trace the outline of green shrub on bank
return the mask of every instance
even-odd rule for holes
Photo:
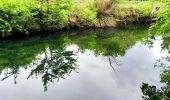
[[[90,25],[96,25],[96,23],[101,23],[98,19],[104,20],[103,19],[103,17],[114,19],[119,19],[121,21],[126,21],[128,22],[133,21],[131,22],[136,21],[140,18],[144,18],[148,16],[154,6],[161,5],[161,2],[156,1],[154,2],[150,1],[152,0],[147,1],[125,0],[80,0],[80,2],[76,3],[72,2],[75,0],[1,0],[0,3],[0,34],[2,37],[10,35],[14,33],[23,33],[27,34],[33,32],[38,32],[44,30],[58,30],[63,28],[68,25],[72,24],[70,20],[71,18],[67,16],[70,15],[74,15],[70,17],[72,17],[72,21],[79,24],[92,26]],[[105,23],[113,22],[110,20],[107,20],[103,22]]]
[[[35,13],[34,10],[36,10],[38,7],[37,3],[35,1],[31,0],[27,1],[23,0],[1,0],[0,3],[0,33],[2,36],[9,35],[13,32],[27,32],[28,25],[30,27],[32,25],[33,25],[35,18],[33,17]]]
[[[160,11],[159,9],[157,13],[156,11],[156,16],[155,20],[156,18],[156,23],[152,24],[152,26],[150,28],[151,33],[152,33],[156,34],[154,33],[163,34],[164,37],[170,37],[170,0],[164,0],[165,3],[166,1],[166,5],[160,8]]]
[[[84,1],[79,4],[75,5],[73,13],[77,16],[78,16],[78,17],[81,22],[81,23],[88,24],[94,24],[96,22],[96,18],[97,14],[96,12],[95,1],[93,0],[86,0]]]
[[[73,8],[73,3],[72,1],[74,0],[51,0],[51,1],[48,5],[48,2],[44,3],[43,7],[42,24],[45,27],[43,28],[48,28],[49,30],[54,29],[60,29],[64,27],[69,23],[68,18],[68,16],[71,12]]]
[[[10,35],[13,33],[26,33],[26,34],[33,31],[45,30],[58,29],[63,28],[67,23],[68,25],[68,20],[67,16],[70,12],[72,7],[72,0],[50,0],[50,2],[41,2],[37,0],[1,0],[0,3],[0,32],[1,36],[5,36]]]

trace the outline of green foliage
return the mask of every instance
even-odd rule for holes
[[[96,13],[97,15],[95,5],[94,6],[95,1],[93,0],[86,0],[84,1],[78,5],[75,5],[73,13],[78,16],[79,20],[83,23],[94,24],[96,21]]]
[[[161,9],[156,13],[156,17],[155,20],[156,18],[156,23],[152,24],[152,26],[150,28],[151,32],[154,33],[163,34],[164,37],[170,37],[169,31],[170,27],[169,28],[170,24],[170,6],[169,2],[166,2],[167,6],[166,4],[163,8],[162,6]],[[165,0],[168,1],[170,0]]]
[[[30,26],[35,19],[32,17],[34,14],[33,10],[37,8],[38,6],[36,2],[32,0],[27,1],[21,0],[11,0],[5,1],[7,0],[1,0],[0,3],[0,19],[2,20],[0,20],[2,24],[0,25],[2,30],[0,30],[0,33],[2,36],[9,35],[13,32],[27,32],[27,27]]]
[[[68,24],[68,16],[70,13],[73,7],[72,0],[51,0],[51,3],[48,4],[48,2],[43,3],[43,9],[42,13],[43,11],[42,15],[43,13],[42,20],[42,25],[45,29],[48,28],[49,30],[52,29],[58,29],[62,28]]]
[[[122,19],[136,21],[141,18],[148,17],[150,17],[150,13],[153,8],[153,7],[162,5],[162,3],[158,2],[154,2],[154,3],[150,1],[144,1],[138,2],[130,1],[126,2],[128,1],[121,3],[121,2],[116,5],[112,7],[112,10],[113,16],[117,17],[118,19]]]
[[[37,0],[1,0],[0,3],[0,34],[3,36],[10,35],[13,33],[26,33],[26,34],[33,31],[38,31],[44,29],[45,29],[49,30],[54,28],[57,29],[63,28],[67,23],[68,25],[68,20],[67,16],[70,12],[72,7],[72,0],[55,0],[48,2],[41,2],[41,3]]]
[[[68,15],[72,14],[76,16],[75,24],[77,20],[77,24],[88,25],[90,26],[95,24],[98,23],[97,17],[99,20],[101,16],[107,16],[112,17],[115,19],[126,20],[129,22],[137,21],[139,18],[143,18],[148,17],[153,6],[162,5],[162,2],[155,1],[149,0],[142,1],[138,0],[87,0],[79,1],[78,3],[74,3],[73,0],[1,0],[0,3],[0,34],[2,37],[10,35],[17,33],[28,34],[32,32],[38,32],[46,30],[58,30],[63,28],[66,26],[70,25]],[[151,29],[157,29],[157,26],[161,25],[161,26],[160,30],[164,30],[164,31],[168,30],[169,21],[167,20],[169,17],[169,9],[167,5],[166,9],[164,8],[163,7],[161,11],[160,9],[160,14],[158,13],[159,16],[157,18],[157,23],[152,26]]]
[[[9,34],[12,30],[12,29],[9,23],[6,21],[2,19],[0,19],[0,32],[3,38],[5,35],[11,35]]]

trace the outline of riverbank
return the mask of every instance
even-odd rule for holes
[[[107,4],[108,1],[109,3],[109,0],[103,1],[101,0],[100,4],[96,7],[97,14],[95,20],[96,18],[95,22],[92,25],[85,23],[82,22],[80,18],[79,20],[79,16],[78,14],[70,17],[71,21],[70,19],[71,26],[74,25],[82,27],[85,26],[93,26],[98,28],[103,27],[113,27],[125,25],[136,23],[146,23],[148,24],[154,21],[155,20],[154,17],[155,17],[154,15],[160,8],[160,7],[164,5],[162,2],[143,1],[139,1],[133,2],[135,1],[129,1],[119,2],[115,3],[115,2]],[[73,18],[74,20],[74,21],[72,20]],[[102,7],[97,7],[100,6]],[[111,7],[108,7],[109,6]]]
[[[103,0],[96,0],[98,1],[90,0],[85,0],[81,2],[76,2],[72,0],[51,0],[43,1],[31,0],[27,1],[23,0],[1,0],[0,3],[0,35],[3,37],[10,36],[16,34],[30,34],[30,33],[34,34],[46,32],[56,32],[62,30],[68,30],[74,28],[83,28],[90,27],[94,28],[115,27],[120,26],[137,23],[149,23],[153,21],[154,15],[154,14],[163,4],[162,2],[140,1],[137,2],[133,1],[126,1],[126,0],[119,2],[121,1]]]

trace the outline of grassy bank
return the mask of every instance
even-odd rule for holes
[[[124,24],[124,25],[129,24],[131,24],[135,22],[140,23],[144,23],[150,21],[152,21],[155,17],[155,12],[160,8],[158,7],[164,6],[164,3],[162,2],[154,1],[156,2],[150,1],[131,1],[124,0],[124,1],[120,2],[122,1],[112,3],[112,5],[101,13],[99,14],[97,19],[103,19],[108,17],[112,17],[114,20],[115,25],[118,26]]]
[[[163,3],[162,2],[154,1],[156,2],[148,1],[135,1],[121,0],[123,1],[117,0],[85,0],[74,2],[76,1],[70,0],[46,0],[42,1],[36,0],[1,0],[0,3],[0,34],[2,37],[7,36],[14,34],[26,34],[47,31],[55,31],[64,29],[72,27],[86,27],[84,26],[91,27],[111,27],[120,25],[125,24],[130,24],[136,21],[139,22],[142,18],[145,22],[148,18],[149,19],[153,18],[154,11],[154,7],[158,7],[163,5]]]

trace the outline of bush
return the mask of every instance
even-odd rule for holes
[[[159,10],[158,11],[155,15],[156,16],[155,20],[156,18],[156,23],[152,24],[152,26],[150,28],[151,33],[152,33],[156,34],[154,33],[163,34],[164,37],[170,37],[170,32],[169,34],[170,26],[170,3],[168,1],[170,1],[170,0],[166,0],[167,2],[167,5],[163,7],[159,8],[161,9]]]
[[[50,4],[44,3],[43,12],[47,12],[45,13],[43,13],[43,17],[42,20],[43,18],[42,24],[44,27],[50,29],[48,30],[55,29],[60,29],[67,25],[69,23],[68,19],[68,15],[69,15],[73,8],[72,3],[73,3],[72,0],[52,0]]]
[[[37,0],[1,0],[0,3],[0,34],[3,36],[11,35],[13,33],[25,33],[27,34],[33,31],[38,31],[44,29],[50,30],[51,29],[55,28],[59,29],[64,27],[68,22],[68,21],[67,15],[70,13],[72,5],[72,0],[51,0],[49,4],[49,2],[43,2],[41,3]]]
[[[31,11],[34,6],[34,8],[38,7],[37,3],[36,3],[31,0],[27,1],[21,0],[1,0],[0,3],[0,20],[1,18],[0,23],[1,21],[0,28],[1,28],[0,33],[2,36],[9,35],[13,32],[26,32],[27,34],[27,26],[32,25],[32,22],[36,19],[32,18],[32,17],[34,13],[32,12]]]
[[[90,24],[94,24],[96,21],[96,16],[97,12],[96,14],[95,1],[93,0],[86,0],[81,3],[77,5],[75,5],[73,13],[78,16],[78,17],[80,21],[80,22]]]

